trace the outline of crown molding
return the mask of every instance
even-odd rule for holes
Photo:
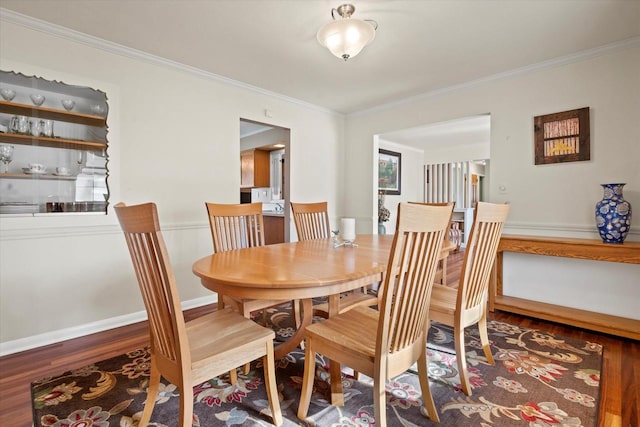
[[[114,54],[181,71],[204,79],[250,91],[262,95],[279,99],[285,102],[297,105],[304,108],[342,117],[345,115],[336,111],[268,90],[206,71],[142,51],[115,43],[55,24],[38,19],[0,7],[0,20],[18,25],[54,36],[76,42]]]
[[[555,58],[537,63],[473,80],[456,85],[445,87],[376,106],[347,114],[346,117],[355,117],[380,112],[399,107],[423,100],[440,96],[459,90],[471,88],[491,82],[507,79],[569,64],[595,58],[601,56],[610,54],[616,51],[632,48],[640,47],[640,37],[634,37],[598,47]]]

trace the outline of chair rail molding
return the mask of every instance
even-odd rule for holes
[[[598,232],[595,225],[585,225],[550,223],[524,222],[507,222],[504,227],[504,234],[527,235],[542,237],[554,236],[555,237],[600,239]],[[627,241],[640,241],[640,230],[636,230],[632,227],[627,237]]]
[[[80,225],[58,226],[48,227],[44,226],[40,227],[25,227],[5,228],[0,230],[0,242],[4,241],[34,239],[53,238],[68,238],[81,236],[112,235],[116,234],[119,235],[122,233],[118,224],[107,224],[103,225]],[[202,229],[209,230],[209,223],[197,221],[199,222],[170,223],[172,224],[163,225],[163,230],[170,231],[197,230]]]

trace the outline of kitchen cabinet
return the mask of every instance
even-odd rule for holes
[[[284,214],[263,214],[263,220],[265,231],[264,233],[265,237],[265,244],[270,245],[268,244],[284,243]]]
[[[0,145],[13,147],[11,159],[3,164],[0,176],[0,214],[29,214],[71,212],[97,212],[106,213],[109,192],[107,184],[108,171],[107,166],[107,99],[105,93],[91,88],[68,85],[64,83],[7,71],[0,71],[0,85],[4,99],[0,100]],[[44,170],[30,170],[29,165],[35,163],[43,165]],[[37,106],[34,97],[39,94],[45,100]]]
[[[245,150],[240,152],[241,168],[241,188],[264,187],[270,187],[270,155],[269,151],[257,149],[252,149],[250,150]]]

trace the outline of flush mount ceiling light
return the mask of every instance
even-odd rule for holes
[[[355,7],[350,4],[345,4],[331,10],[331,15],[334,21],[325,25],[318,31],[317,36],[319,43],[328,48],[331,53],[337,57],[346,60],[357,55],[364,47],[373,41],[377,27],[377,22],[370,20],[359,20],[351,17],[355,11]],[[336,20],[336,13],[340,15],[341,19]]]

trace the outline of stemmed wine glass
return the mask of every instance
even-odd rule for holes
[[[0,161],[3,163],[4,167],[3,173],[8,173],[8,166],[10,162],[11,164],[14,148],[14,146],[10,145],[8,145],[0,144]]]
[[[78,164],[78,173],[81,173],[84,161],[84,152],[82,151],[77,151],[76,163]]]

